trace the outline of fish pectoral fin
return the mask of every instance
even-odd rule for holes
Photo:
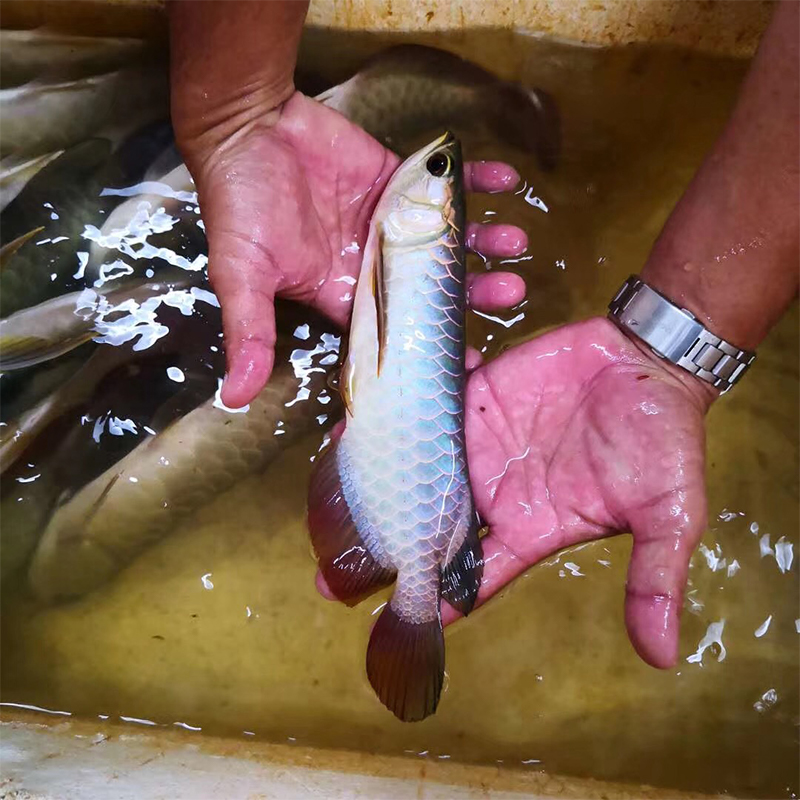
[[[441,692],[444,676],[444,637],[439,614],[429,621],[417,623],[404,619],[395,611],[390,603],[385,607],[371,633],[366,658],[367,675],[381,702],[402,721],[419,721],[435,712]]]
[[[68,338],[55,339],[33,336],[19,336],[0,334],[0,371],[9,371],[23,368],[47,361],[62,355],[92,339],[98,334],[93,330],[89,330]]]
[[[383,233],[378,233],[377,245],[374,249],[373,255],[372,284],[373,295],[375,302],[377,337],[377,374],[380,375],[386,343],[386,293],[383,258]]]
[[[448,560],[442,572],[442,597],[452,606],[462,614],[468,615],[474,607],[483,574],[484,563],[481,543],[478,535],[479,525],[477,517],[472,522],[463,543],[457,552]]]
[[[393,569],[382,566],[371,552],[359,533],[353,520],[343,492],[335,454],[338,441],[320,455],[310,482],[308,501],[308,524],[312,543],[318,559],[321,572],[333,594],[340,600],[352,606],[379,589],[389,585],[394,581],[396,574]]]
[[[7,243],[0,248],[0,271],[6,267],[9,261],[18,249],[37,234],[44,230],[44,226],[39,226]]]

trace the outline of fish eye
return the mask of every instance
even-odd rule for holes
[[[436,177],[442,177],[448,170],[450,166],[450,158],[446,155],[442,153],[435,153],[427,159],[426,168],[430,174]]]

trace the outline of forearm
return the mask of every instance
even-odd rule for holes
[[[798,288],[800,220],[798,162],[798,57],[798,2],[780,2],[743,86],[731,120],[667,222],[643,271],[643,279],[692,312],[713,332],[743,349],[755,349],[796,295]]]
[[[308,5],[305,0],[270,0],[263,2],[248,0],[174,0],[169,4],[171,61],[171,99],[173,120],[179,145],[193,153],[209,152],[241,130],[269,120],[270,113],[290,96],[294,89],[293,78],[299,41]]]

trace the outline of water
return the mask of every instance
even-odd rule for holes
[[[386,598],[377,595],[352,611],[320,599],[314,588],[314,567],[304,525],[305,485],[321,433],[310,433],[269,467],[204,505],[106,585],[73,604],[39,607],[15,584],[5,584],[2,626],[2,700],[90,716],[128,717],[247,738],[472,762],[746,796],[794,796],[798,788],[798,446],[798,320],[796,304],[764,344],[748,378],[713,408],[708,419],[709,528],[693,558],[677,668],[661,673],[641,663],[626,640],[621,607],[630,540],[625,535],[570,550],[528,571],[494,601],[447,631],[447,681],[438,714],[419,725],[402,725],[378,703],[364,675],[363,660],[373,613]],[[544,176],[531,159],[501,147],[482,132],[461,132],[468,158],[508,158],[526,179],[515,196],[470,197],[470,216],[520,224],[530,235],[526,256],[502,265],[524,274],[530,290],[525,304],[497,318],[470,316],[469,339],[489,357],[554,325],[600,313],[623,278],[639,270],[664,220],[723,124],[746,66],[740,62],[648,48],[601,51],[551,44],[513,33],[446,39],[448,45],[506,74],[550,90],[559,101],[564,121],[564,157],[557,171]],[[309,32],[302,64],[337,78],[387,40]]]

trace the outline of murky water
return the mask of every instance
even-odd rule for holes
[[[794,796],[798,783],[798,548],[798,318],[796,305],[767,340],[747,381],[713,407],[708,420],[709,529],[692,563],[678,668],[661,673],[641,663],[626,640],[621,606],[630,540],[625,536],[575,548],[531,569],[496,599],[447,631],[448,679],[437,715],[418,725],[402,725],[378,703],[364,675],[363,660],[373,612],[385,599],[378,595],[352,611],[319,598],[304,522],[305,485],[322,433],[313,430],[260,473],[201,506],[109,583],[76,602],[47,608],[32,601],[18,581],[5,581],[2,624],[2,700],[84,715],[140,720],[244,737],[483,763],[749,796]],[[469,340],[488,357],[551,326],[601,313],[622,278],[639,270],[660,227],[725,120],[746,66],[737,62],[649,48],[601,51],[545,43],[522,35],[460,36],[444,42],[506,75],[551,90],[563,110],[564,160],[553,174],[541,174],[533,159],[499,145],[479,131],[461,131],[467,158],[507,158],[526,179],[515,196],[470,197],[470,217],[520,224],[530,235],[526,256],[502,263],[526,277],[529,297],[520,307],[495,318],[470,316]],[[307,37],[302,65],[338,79],[385,40],[311,32]],[[136,416],[112,406],[118,419]]]

